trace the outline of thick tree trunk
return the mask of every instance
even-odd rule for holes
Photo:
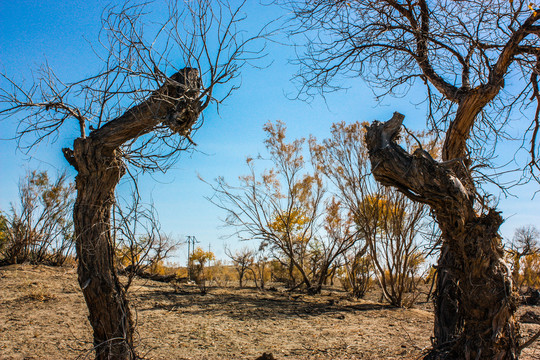
[[[450,250],[448,244],[445,242],[442,247],[438,262],[436,284],[434,298],[434,333],[433,344],[435,348],[441,348],[448,344],[452,343],[458,335],[463,324],[458,311],[459,288],[454,274],[450,269],[456,268],[453,254]]]
[[[435,329],[436,342],[430,358],[459,359],[465,358],[476,359],[517,359],[519,355],[518,325],[514,318],[514,313],[517,308],[517,298],[513,290],[512,277],[510,270],[504,259],[504,254],[498,230],[502,222],[501,214],[491,209],[488,213],[471,218],[461,226],[442,220],[444,214],[436,213],[446,244],[455,256],[452,266],[445,264],[443,268],[450,279],[454,279],[452,284],[439,287],[447,291],[456,291],[452,294],[446,294],[436,299],[438,318]],[[440,302],[457,299],[457,303],[445,304]]]
[[[519,330],[514,315],[517,305],[517,297],[513,288],[511,271],[504,260],[501,238],[498,233],[503,218],[494,209],[478,214],[474,208],[474,201],[460,180],[447,164],[435,162],[425,150],[417,149],[411,156],[394,142],[400,131],[403,115],[395,113],[392,119],[385,123],[374,122],[368,129],[366,137],[373,173],[376,179],[384,185],[396,187],[411,199],[430,205],[441,230],[444,243],[439,266],[439,296],[436,301],[435,341],[433,349],[426,359],[517,359],[519,355]]]
[[[118,158],[105,156],[100,153],[100,147],[96,147],[91,138],[76,140],[73,154],[79,172],[76,178],[77,197],[74,209],[74,222],[78,260],[78,278],[89,312],[89,320],[94,332],[94,345],[97,359],[131,359],[135,358],[133,343],[133,322],[124,290],[118,280],[114,266],[114,245],[111,238],[110,227],[110,213],[114,200],[114,190],[124,172],[123,165]]]
[[[110,212],[114,201],[114,190],[125,171],[120,148],[124,144],[153,131],[160,125],[165,125],[173,132],[182,136],[188,136],[201,110],[201,104],[198,98],[200,91],[200,79],[197,69],[186,68],[173,75],[146,100],[128,110],[121,116],[110,121],[102,127],[93,131],[89,137],[76,139],[73,149],[63,149],[65,158],[78,172],[76,179],[77,197],[74,209],[74,222],[78,263],[78,278],[89,312],[89,320],[94,332],[94,343],[97,359],[102,360],[108,359],[123,360],[136,358],[133,341],[134,327],[124,289],[119,282],[114,266],[114,245],[111,238]]]

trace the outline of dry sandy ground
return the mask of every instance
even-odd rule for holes
[[[130,291],[131,304],[135,308],[138,328],[138,351],[148,359],[253,359],[265,352],[270,352],[278,359],[417,359],[428,345],[432,326],[432,314],[426,304],[416,309],[396,309],[371,301],[353,301],[340,291],[325,291],[319,296],[313,297],[297,294],[291,296],[284,292],[272,291],[261,292],[251,289],[220,288],[211,290],[209,294],[202,296],[193,287],[186,287],[177,292],[167,284],[137,280]],[[76,280],[76,269],[18,265],[0,268],[0,359],[61,359],[92,358],[91,345],[91,330],[86,318],[86,308]],[[522,360],[540,359],[540,342],[523,352]],[[540,325],[522,324],[522,333],[526,338],[540,329]],[[540,315],[540,310],[529,307],[519,311],[533,310]]]

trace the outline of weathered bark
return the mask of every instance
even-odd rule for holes
[[[77,242],[76,246],[78,258],[78,278],[89,312],[89,320],[94,332],[94,343],[97,359],[134,359],[133,338],[133,323],[124,290],[118,280],[114,267],[114,247],[110,233],[110,212],[114,199],[114,190],[124,171],[121,161],[117,158],[103,157],[91,138],[75,141],[73,155],[79,169],[76,179],[77,197],[74,209],[74,223]]]
[[[519,355],[518,326],[514,316],[517,305],[517,297],[513,288],[511,272],[504,260],[501,239],[498,231],[503,219],[495,209],[479,214],[474,210],[474,200],[461,181],[446,163],[440,163],[434,160],[423,149],[417,149],[413,154],[409,154],[395,143],[400,131],[403,115],[395,113],[393,118],[385,123],[375,122],[368,128],[366,139],[373,173],[376,179],[384,185],[396,187],[411,199],[430,205],[441,230],[444,243],[442,257],[443,265],[439,276],[440,286],[437,290],[448,292],[435,304],[438,315],[435,328],[437,338],[433,351],[425,358],[434,359],[517,359]]]
[[[72,150],[64,149],[64,155],[68,161],[78,172],[76,179],[77,196],[74,208],[74,223],[78,261],[78,278],[89,312],[89,320],[94,332],[94,343],[97,359],[132,359],[136,357],[133,341],[134,326],[125,292],[118,280],[114,265],[114,245],[111,238],[110,214],[114,199],[114,189],[125,172],[121,156],[120,146],[154,130],[156,126],[163,123],[173,131],[181,135],[187,136],[199,113],[200,105],[197,99],[199,88],[198,72],[194,69],[184,69],[170,78],[144,102],[128,110],[124,114],[91,133],[89,137],[76,139]]]
[[[434,347],[439,348],[444,346],[453,342],[463,326],[463,320],[459,315],[458,308],[459,290],[455,274],[448,270],[455,268],[454,257],[447,244],[443,244],[438,262],[436,284],[434,298],[434,332],[433,343]]]

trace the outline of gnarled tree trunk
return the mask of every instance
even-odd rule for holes
[[[501,238],[498,232],[503,219],[494,208],[478,214],[474,207],[474,199],[465,188],[464,181],[450,167],[451,163],[440,163],[432,159],[430,155],[420,148],[410,155],[396,143],[404,116],[395,112],[392,119],[385,123],[375,122],[369,127],[366,136],[373,173],[376,179],[384,185],[396,187],[411,199],[430,205],[441,230],[444,243],[439,266],[439,291],[444,291],[436,301],[437,318],[435,327],[436,339],[433,351],[425,358],[434,359],[517,359],[519,355],[518,324],[513,316],[517,306],[517,298],[513,288],[511,271],[504,260]]]
[[[86,137],[75,139],[73,149],[63,149],[65,158],[78,172],[76,179],[77,196],[74,208],[74,223],[78,261],[78,278],[89,312],[89,320],[94,332],[94,343],[97,359],[136,359],[133,341],[134,326],[125,292],[118,279],[114,266],[114,245],[111,238],[111,227],[110,220],[115,188],[125,171],[120,149],[122,145],[154,130],[158,125],[163,124],[179,135],[188,136],[191,129],[199,114],[201,105],[198,99],[200,87],[200,81],[197,69],[186,68],[168,79],[164,85],[153,93],[148,99],[128,110],[121,116],[112,120]]]
[[[100,147],[96,146],[92,138],[78,139],[74,145],[73,156],[77,164],[78,174],[76,179],[77,197],[74,209],[74,221],[78,259],[78,278],[89,312],[89,319],[94,332],[94,345],[97,359],[134,359],[133,338],[133,324],[125,292],[117,277],[114,266],[114,245],[111,238],[110,212],[114,201],[114,190],[125,170],[122,161],[113,154],[105,155],[100,152]]]
[[[459,315],[458,309],[459,289],[455,275],[451,269],[457,268],[454,261],[454,254],[450,249],[446,242],[442,245],[438,262],[434,300],[434,332],[433,343],[434,347],[439,348],[451,343],[459,333],[464,321]]]

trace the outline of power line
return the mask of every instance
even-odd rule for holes
[[[191,281],[192,277],[192,268],[191,263],[192,259],[191,258],[193,253],[195,249],[195,243],[199,243],[195,236],[186,236],[186,241],[188,245],[188,260],[187,264],[188,276]]]

